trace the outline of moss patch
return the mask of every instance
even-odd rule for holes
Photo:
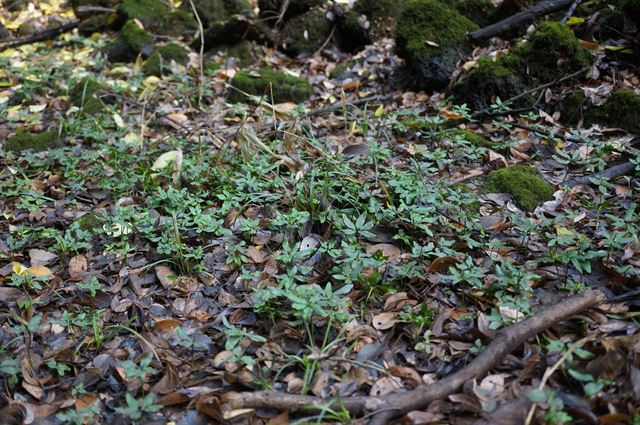
[[[71,90],[70,94],[73,105],[81,109],[81,112],[92,115],[102,112],[105,108],[98,95],[98,92],[106,89],[106,87],[92,79],[87,77],[82,79],[75,84]]]
[[[637,111],[640,111],[640,96],[630,89],[622,89],[616,91],[610,96],[602,107],[589,109],[585,114],[585,124],[589,125],[596,122],[609,126],[622,128],[630,132],[640,134],[640,116]]]
[[[259,71],[241,71],[236,73],[231,83],[234,87],[249,94],[257,96],[261,96],[265,95],[270,100],[272,90],[275,103],[290,101],[298,103],[307,99],[312,93],[312,86],[304,79],[288,75],[284,73],[267,69],[263,69]],[[246,102],[248,98],[236,90],[231,89],[228,98],[228,102]]]
[[[499,97],[503,102],[513,97],[522,92],[526,89],[526,85],[514,72],[507,68],[496,63],[489,59],[479,59],[477,68],[472,71],[467,78],[455,85],[452,93],[455,102],[461,104],[465,103],[471,108],[477,110],[481,110],[489,107]]]
[[[465,129],[466,130],[460,129],[450,133],[454,136],[458,136],[462,138],[475,146],[490,149],[495,149],[494,143],[482,136],[473,131]]]
[[[546,201],[553,199],[554,190],[553,186],[545,182],[538,174],[535,168],[522,165],[517,165],[490,172],[483,187],[484,192],[491,193],[507,193],[511,195],[518,206],[527,211],[532,211],[540,204]]]
[[[18,153],[30,149],[40,151],[55,147],[58,145],[58,138],[57,133],[50,131],[39,133],[32,133],[24,131],[20,131],[12,136],[11,136],[5,141],[4,146],[5,151]]]
[[[290,20],[286,23],[281,32],[283,49],[289,54],[294,56],[302,53],[307,54],[312,54],[319,49],[326,40],[330,33],[332,25],[328,20],[324,11],[319,9],[314,9]]]
[[[197,23],[191,13],[183,10],[173,10],[167,6],[164,2],[157,0],[123,0],[118,9],[119,15],[128,20],[137,19],[143,24],[146,29],[154,33],[171,36],[182,36],[187,32],[191,32],[197,30]]]
[[[133,21],[129,20],[123,27],[119,33],[117,38],[106,46],[105,52],[109,60],[113,62],[125,62],[134,60],[140,53],[147,55],[151,53],[154,47],[154,38],[141,28]]]
[[[223,22],[227,20],[233,15],[238,14],[249,15],[253,13],[253,8],[249,0],[194,0],[194,4],[205,29],[216,22]],[[183,1],[181,5],[181,9],[192,14],[192,8],[189,1]]]
[[[571,124],[577,124],[585,115],[590,104],[583,91],[578,88],[567,95],[562,101],[560,106],[561,118],[563,122]]]
[[[487,26],[494,21],[493,16],[496,10],[491,1],[492,0],[454,0],[451,5],[463,15],[468,18],[481,27]]]
[[[530,38],[529,42],[518,46],[512,54],[500,56],[498,63],[522,75],[527,75],[538,83],[550,82],[590,65],[592,61],[590,53],[580,45],[579,41],[567,25],[557,22],[546,21],[540,24]]]
[[[466,42],[466,34],[478,28],[476,24],[452,8],[436,0],[408,0],[402,10],[398,22],[396,33],[396,48],[398,55],[405,59],[408,65],[418,77],[418,86],[425,89],[439,89],[446,86],[457,62],[469,48]]]
[[[181,46],[172,43],[160,47],[154,51],[144,64],[142,69],[145,74],[160,76],[162,73],[167,71],[172,60],[181,65],[186,65],[189,59],[187,51]]]
[[[234,15],[228,21],[215,23],[205,30],[204,37],[205,51],[213,49],[227,48],[245,40],[263,40],[265,36],[264,26],[242,15]],[[196,38],[189,46],[198,51],[200,47],[200,39]]]

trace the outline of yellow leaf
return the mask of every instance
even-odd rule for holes
[[[52,273],[48,267],[40,265],[36,265],[29,267],[27,270],[32,276],[37,277],[43,277],[52,276]]]
[[[156,160],[151,168],[154,171],[158,171],[163,169],[167,167],[172,163],[174,163],[174,168],[178,162],[178,156],[182,157],[182,152],[179,150],[172,151],[166,152],[159,156]]]
[[[558,236],[567,236],[572,237],[576,234],[572,231],[564,227],[556,226],[556,231]]]
[[[154,76],[149,76],[143,81],[143,85],[147,88],[152,90],[156,88],[161,80],[158,77]]]
[[[43,111],[48,106],[45,104],[41,104],[37,105],[30,105],[28,108],[31,113],[37,113]]]
[[[570,26],[580,24],[585,22],[585,18],[572,16],[566,23]]]
[[[125,124],[121,116],[117,113],[113,113],[113,118],[115,123],[118,128],[124,128],[125,126]]]
[[[142,143],[142,139],[140,133],[138,133],[130,132],[124,136],[123,141],[127,144],[133,146],[137,146],[141,144]]]
[[[12,265],[12,269],[15,274],[19,276],[24,276],[28,269],[23,265],[19,263],[15,262]]]
[[[374,113],[375,118],[379,118],[383,115],[384,111],[384,105],[381,104],[376,110]]]

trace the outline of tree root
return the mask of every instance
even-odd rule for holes
[[[426,409],[432,401],[444,398],[460,389],[465,382],[483,376],[505,357],[527,340],[547,329],[555,323],[588,309],[605,300],[605,296],[601,290],[591,290],[572,296],[531,317],[510,326],[500,331],[496,337],[474,360],[461,370],[433,384],[420,386],[410,392],[394,393],[378,397],[370,396],[359,396],[336,400],[323,399],[319,397],[298,395],[275,392],[258,392],[228,393],[222,396],[222,405],[229,409],[252,408],[263,408],[292,411],[309,410],[310,407],[330,406],[335,409],[345,408],[354,416],[373,415],[368,425],[380,425],[414,410]]]

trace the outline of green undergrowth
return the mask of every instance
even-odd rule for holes
[[[299,102],[306,100],[312,94],[312,87],[307,81],[301,78],[289,75],[283,72],[266,69],[262,69],[258,71],[241,71],[237,72],[231,82],[232,86],[250,95],[266,97],[269,101],[273,100],[274,104],[288,101]],[[248,102],[247,96],[236,90],[230,89],[228,99],[231,102]]]

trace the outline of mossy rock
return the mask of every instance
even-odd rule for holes
[[[225,49],[224,53],[227,58],[235,58],[238,64],[242,67],[247,67],[251,65],[257,61],[258,57],[254,49],[254,44],[249,41],[243,41],[233,46],[231,46]]]
[[[326,14],[322,9],[315,9],[309,11],[286,22],[281,31],[282,45],[284,51],[293,56],[300,54],[304,54],[311,55],[320,48],[327,39],[331,31],[332,26],[331,22],[327,19]]]
[[[141,70],[147,75],[153,75],[160,76],[164,72],[168,71],[171,61],[175,61],[177,64],[184,65],[188,64],[189,59],[187,50],[183,47],[175,43],[167,44],[156,49],[146,61]]]
[[[145,29],[153,33],[169,36],[183,36],[187,33],[194,33],[198,28],[197,23],[192,14],[183,10],[173,10],[169,7],[161,0],[123,0],[118,9],[118,14],[125,20],[137,19],[144,25]]]
[[[105,47],[105,52],[108,58],[112,62],[126,62],[134,60],[140,54],[147,56],[154,50],[154,41],[153,37],[140,27],[133,21],[129,19],[120,31],[116,39]]]
[[[491,0],[454,0],[451,4],[459,13],[468,18],[481,27],[486,26],[494,22],[494,14],[497,12]]]
[[[286,74],[282,72],[265,69],[258,71],[241,71],[237,72],[231,82],[232,86],[249,94],[257,96],[266,96],[269,102],[271,101],[271,91],[273,91],[273,102],[280,103],[289,101],[298,103],[302,102],[310,97],[312,93],[312,87],[306,80]],[[236,90],[231,89],[228,96],[228,102],[246,102],[248,98]]]
[[[521,93],[526,90],[526,84],[511,70],[489,59],[483,58],[478,61],[478,66],[463,80],[455,85],[452,93],[455,102],[459,104],[466,103],[472,110],[482,110],[488,108],[498,98],[505,101]]]
[[[79,33],[85,36],[89,36],[94,33],[103,32],[113,27],[114,21],[109,14],[103,13],[99,13],[82,19],[78,24],[78,29]]]
[[[262,24],[244,15],[234,15],[229,20],[212,24],[204,33],[204,50],[207,51],[214,49],[226,49],[236,44],[246,40],[253,41],[263,41],[267,38],[265,30]],[[200,50],[200,38],[195,38],[190,47],[196,50]]]
[[[565,96],[560,105],[560,110],[561,114],[560,118],[562,122],[575,125],[588,114],[588,111],[591,104],[582,90],[576,89]]]
[[[516,165],[491,172],[487,177],[482,190],[486,193],[507,193],[511,195],[517,205],[522,209],[528,211],[532,211],[540,204],[546,201],[553,199],[554,187],[543,180],[536,171],[534,167],[522,165]]]
[[[592,58],[588,50],[582,46],[569,27],[563,23],[547,21],[541,23],[532,34],[528,42],[517,47],[512,54],[499,56],[498,63],[522,75],[526,75],[537,83],[545,83],[553,81],[566,75],[587,67],[591,64]]]
[[[27,150],[41,151],[57,147],[59,143],[58,133],[51,131],[47,131],[39,133],[34,133],[19,130],[16,134],[7,138],[4,144],[4,151],[18,153]]]
[[[457,63],[470,48],[466,41],[466,34],[478,28],[476,24],[452,8],[436,0],[408,0],[401,11],[396,32],[396,48],[398,55],[406,60],[407,64],[417,77],[417,84],[419,88],[430,90],[442,89],[447,85]]]
[[[357,0],[351,10],[345,10],[338,8],[334,8],[338,29],[336,37],[341,48],[346,51],[354,52],[373,42],[375,40],[385,37],[390,37],[394,35],[397,27],[397,19],[401,11],[405,0]]]
[[[90,115],[94,115],[105,110],[105,107],[99,96],[99,92],[106,90],[106,86],[102,85],[91,78],[85,77],[76,83],[71,90],[70,95],[73,105],[80,108],[81,112]]]
[[[207,28],[214,23],[227,21],[232,16],[238,14],[245,15],[249,15],[253,14],[253,6],[249,0],[192,0],[204,27]],[[192,8],[189,1],[183,1],[180,8],[187,12],[192,13]]]
[[[280,16],[281,11],[286,0],[258,0],[259,17],[269,25],[274,26]],[[323,0],[289,0],[284,13],[283,20],[285,21],[293,17],[306,12],[312,8],[322,6],[324,2]]]
[[[596,122],[611,127],[618,127],[626,130],[632,133],[640,134],[640,116],[637,111],[640,111],[640,96],[631,89],[621,89],[614,92],[607,100],[603,106],[596,108],[590,108],[585,114],[585,125],[590,125]]]

